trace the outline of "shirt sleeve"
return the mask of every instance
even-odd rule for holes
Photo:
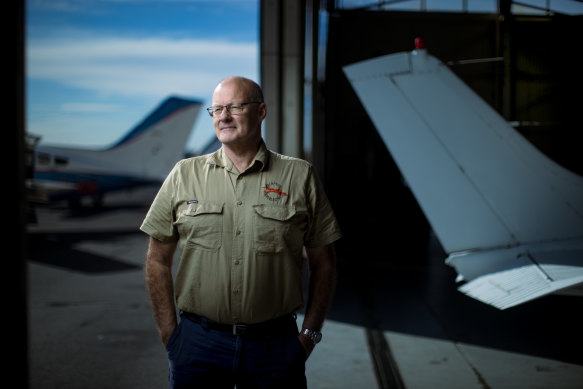
[[[149,210],[140,228],[143,232],[160,241],[165,242],[177,242],[179,238],[177,230],[174,224],[175,218],[173,192],[177,184],[176,180],[178,176],[177,171],[177,164],[166,178],[153,201]]]
[[[308,177],[306,184],[306,194],[308,205],[310,209],[309,215],[308,228],[304,242],[305,246],[310,248],[321,247],[332,243],[342,237],[342,234],[338,222],[322,185],[313,168],[314,167],[310,167]]]

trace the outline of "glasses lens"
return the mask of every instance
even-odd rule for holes
[[[244,109],[244,106],[247,104],[260,103],[258,102],[248,102],[250,103],[245,103],[231,104],[224,106],[220,106],[220,105],[212,107],[207,108],[207,112],[208,111],[210,116],[219,116],[222,112],[225,108],[227,112],[231,114],[239,114],[243,113]]]
[[[232,105],[228,105],[227,107],[230,113],[234,114],[238,114],[242,113],[243,109],[243,104],[230,104]]]
[[[223,109],[223,107],[221,106],[214,106],[216,107],[211,107],[207,108],[207,110],[210,116],[216,116],[220,115]]]

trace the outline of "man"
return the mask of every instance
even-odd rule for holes
[[[335,269],[334,241],[341,236],[336,220],[323,190],[311,166],[305,161],[280,155],[267,150],[261,136],[261,124],[267,113],[261,89],[254,81],[239,77],[230,77],[219,83],[212,96],[212,106],[208,110],[213,119],[216,134],[223,147],[214,153],[180,161],[169,174],[156,197],[141,227],[150,237],[145,267],[146,283],[160,337],[166,349],[170,365],[169,380],[172,388],[306,388],[305,361],[321,337],[320,331],[333,294]],[[310,272],[309,290],[302,330],[298,333],[295,313],[304,306],[302,294],[302,253],[305,246]],[[175,281],[172,275],[172,263],[177,244],[180,248],[180,259]],[[180,313],[180,322],[176,316],[177,309]]]

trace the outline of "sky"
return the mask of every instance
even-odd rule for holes
[[[241,75],[259,81],[259,0],[26,0],[26,106],[27,132],[41,137],[41,144],[96,148],[107,147],[117,141],[169,96],[174,95],[201,100],[203,105],[186,146],[187,151],[199,151],[214,138],[212,120],[203,109],[209,105],[213,89],[220,80],[231,75]],[[463,0],[425,0],[429,10],[459,10]],[[496,0],[468,0],[469,10],[476,12],[495,12]],[[552,5],[574,7],[581,13],[583,4],[572,0],[552,0]],[[343,0],[337,4],[348,8],[375,2],[371,0]],[[396,4],[396,8],[418,9],[421,0]],[[522,0],[543,6],[547,0]]]
[[[152,111],[168,96],[173,95],[203,101],[203,106],[196,120],[193,132],[186,146],[187,151],[198,151],[214,138],[212,120],[203,108],[209,106],[213,89],[220,80],[231,75],[241,75],[259,81],[259,0],[28,0],[26,6],[26,88],[27,132],[41,137],[41,144],[94,148],[106,147],[114,143]]]

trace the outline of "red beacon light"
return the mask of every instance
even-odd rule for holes
[[[415,49],[419,50],[420,49],[425,49],[425,44],[422,38],[420,37],[416,37],[414,43],[415,41]]]

